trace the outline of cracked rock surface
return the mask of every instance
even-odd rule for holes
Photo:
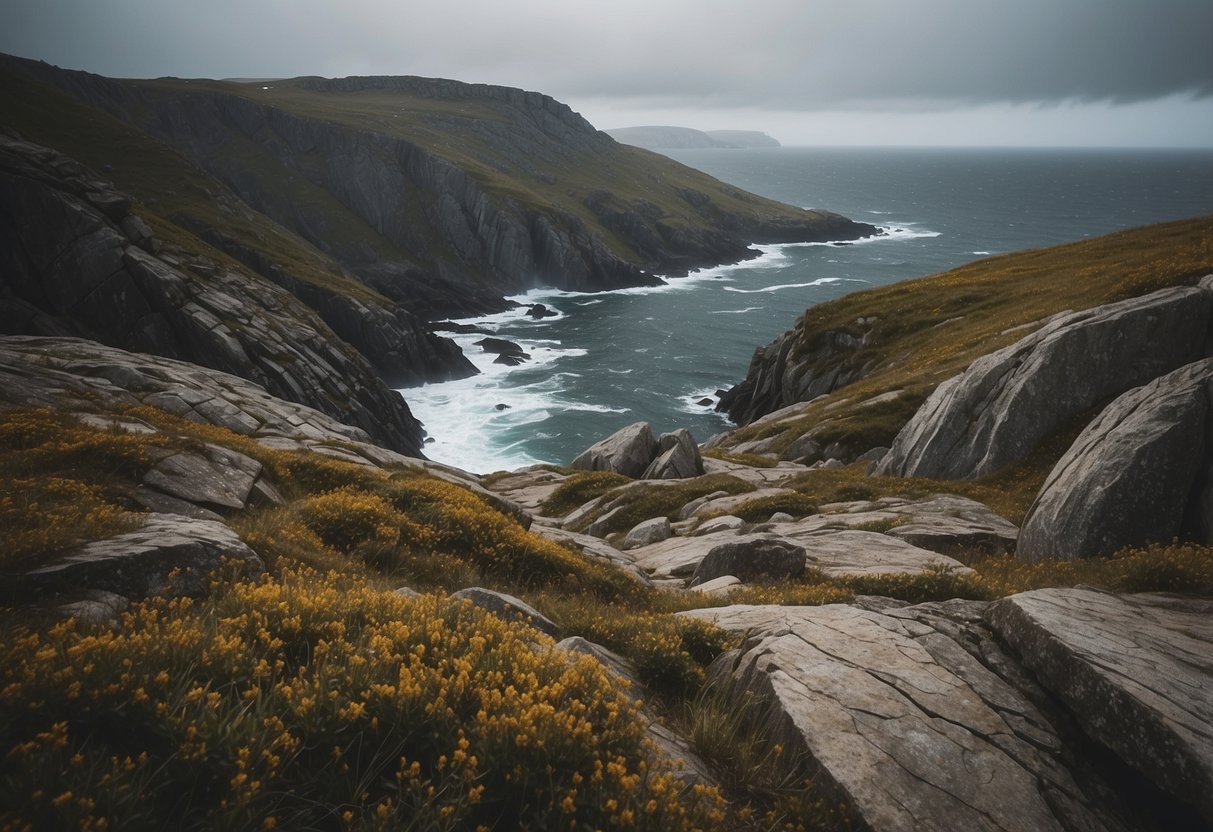
[[[782,607],[740,605],[684,612],[750,636],[740,649],[719,659],[714,671],[758,692],[776,705],[779,736],[807,753],[819,769],[818,784],[848,807],[859,827],[877,830],[1085,830],[1126,829],[1116,795],[1068,752],[1054,715],[1042,712],[1029,684],[1012,666],[981,622],[982,602],[954,601],[874,610],[852,606]]]

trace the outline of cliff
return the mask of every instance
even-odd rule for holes
[[[9,59],[9,70],[54,86],[160,140],[230,188],[254,209],[320,249],[377,291],[422,317],[460,316],[503,306],[501,296],[544,285],[573,290],[595,290],[655,283],[657,276],[746,258],[749,243],[857,238],[877,230],[824,211],[804,211],[741,192],[664,158],[616,143],[561,103],[539,93],[435,79],[382,77],[336,79],[300,78],[262,84],[188,80],[120,81]]]

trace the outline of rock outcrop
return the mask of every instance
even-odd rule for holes
[[[622,429],[593,445],[573,460],[570,466],[576,469],[594,471],[613,471],[635,478],[641,477],[657,453],[658,443],[648,422],[637,422]]]
[[[277,396],[311,406],[358,427],[383,444],[408,455],[420,455],[424,432],[399,394],[385,386],[360,353],[341,341],[318,316],[286,291],[214,260],[163,246],[131,210],[130,200],[75,162],[52,150],[0,135],[0,331],[17,334],[82,336],[115,346],[186,360],[248,378]]]
[[[189,518],[172,514],[149,514],[137,530],[89,543],[55,557],[22,574],[20,580],[37,592],[47,593],[82,587],[112,593],[119,596],[140,598],[152,595],[181,595],[199,597],[208,593],[212,577],[222,573],[255,577],[265,571],[263,562],[234,532],[220,521]]]
[[[1168,542],[1177,537],[1213,544],[1213,359],[1205,359],[1183,367],[1118,397],[1086,428],[1053,469],[1025,518],[1016,554],[1022,559],[1048,557],[1075,558],[1111,554],[1125,547]]]
[[[986,614],[993,627],[1039,681],[1063,701],[1087,733],[1175,799],[1193,805],[1208,824],[1213,825],[1213,623],[1213,602],[1157,594],[1117,595],[1082,589],[1051,589],[1020,594],[994,603]]]
[[[868,368],[862,349],[868,342],[872,322],[862,319],[846,330],[836,329],[812,332],[803,314],[792,328],[767,345],[756,350],[751,360],[745,379],[720,395],[716,410],[727,414],[732,421],[740,425],[746,425],[777,410],[827,394],[862,377]]]
[[[1042,328],[1010,346],[978,359],[963,373],[939,385],[899,434],[876,470],[884,474],[948,479],[979,478],[1020,460],[1042,440],[1069,421],[1114,396],[1208,354],[1213,304],[1213,291],[1200,287],[1176,287],[1084,311],[1057,316]]]
[[[1149,827],[1163,807],[1150,803],[1140,779],[1106,779],[1109,766],[1090,764],[1092,740],[1105,746],[1165,793],[1168,828],[1196,828],[1213,818],[1209,687],[1213,674],[1208,603],[1153,596],[1114,596],[1082,590],[1046,590],[1018,595],[996,603],[953,601],[907,606],[892,602],[864,606],[782,607],[740,605],[686,612],[748,637],[739,651],[720,657],[712,672],[730,691],[754,691],[775,709],[774,733],[784,747],[804,751],[819,770],[817,785],[848,809],[857,827],[875,830],[959,829],[990,830],[1123,830]],[[1046,693],[1060,697],[1067,709],[1054,707]],[[1019,655],[1043,689],[1019,666]]]
[[[593,445],[574,459],[570,466],[576,469],[598,471],[614,471],[634,478],[662,480],[690,478],[704,474],[704,463],[698,447],[689,431],[682,428],[656,439],[648,422],[639,422],[626,427]]]
[[[661,435],[658,439],[657,456],[641,475],[641,479],[684,479],[702,475],[704,471],[704,463],[698,446],[687,429],[679,429],[670,433]]]

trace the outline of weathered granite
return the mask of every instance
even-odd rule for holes
[[[506,620],[520,620],[539,631],[553,638],[560,638],[559,626],[519,598],[506,593],[479,587],[468,587],[452,593],[450,597],[468,602]]]
[[[1205,359],[1183,367],[1118,397],[1093,420],[1056,464],[1027,513],[1016,553],[1022,560],[1049,557],[1076,558],[1110,554],[1125,547],[1168,542],[1177,537],[1213,543],[1213,365],[1213,359]]]
[[[720,543],[712,547],[697,566],[690,582],[691,587],[728,575],[734,576],[742,581],[792,579],[799,577],[805,572],[806,553],[804,548],[770,535],[756,535],[745,539]]]
[[[846,807],[856,827],[874,830],[1001,830],[1025,832],[1121,829],[1115,796],[1083,770],[1072,773],[1057,730],[1029,696],[991,670],[970,651],[998,651],[979,624],[981,604],[954,602],[876,612],[843,605],[812,607],[735,606],[682,612],[749,637],[739,651],[722,656],[713,668],[714,678],[732,678],[735,689],[756,691],[777,713],[776,736],[786,747],[805,752],[818,768],[817,786]]]
[[[1209,824],[1213,825],[1213,602],[1158,594],[1118,595],[1078,588],[1036,590],[994,602],[985,615],[993,628],[1034,674],[1069,707],[1084,730],[1176,799],[1193,805]]]
[[[620,547],[625,550],[647,545],[667,539],[672,536],[671,524],[667,518],[663,516],[649,519],[638,524],[629,531],[625,536]]]
[[[1043,327],[1010,346],[975,360],[965,372],[939,385],[899,433],[891,449],[877,467],[877,473],[945,479],[978,478],[1019,461],[1041,441],[1072,418],[1110,398],[1205,356],[1213,311],[1213,292],[1200,287],[1176,287],[1078,312],[1056,316]]]
[[[673,432],[661,435],[658,440],[658,455],[643,472],[641,479],[684,479],[699,476],[704,473],[704,463],[698,447],[689,431],[685,429],[679,429]]]
[[[591,446],[571,462],[573,469],[599,471],[614,471],[635,478],[641,477],[657,453],[657,441],[648,422],[638,422],[621,429],[615,433]]]

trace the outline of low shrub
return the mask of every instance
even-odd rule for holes
[[[681,790],[645,742],[646,723],[597,661],[533,649],[538,634],[519,624],[508,624],[471,606],[427,596],[413,602],[350,577],[301,572],[258,584],[237,584],[205,604],[149,600],[125,614],[120,631],[78,629],[71,621],[41,633],[19,629],[0,649],[0,827],[7,829],[310,829],[627,827],[654,829],[716,828],[724,819],[721,797],[711,789]]]

